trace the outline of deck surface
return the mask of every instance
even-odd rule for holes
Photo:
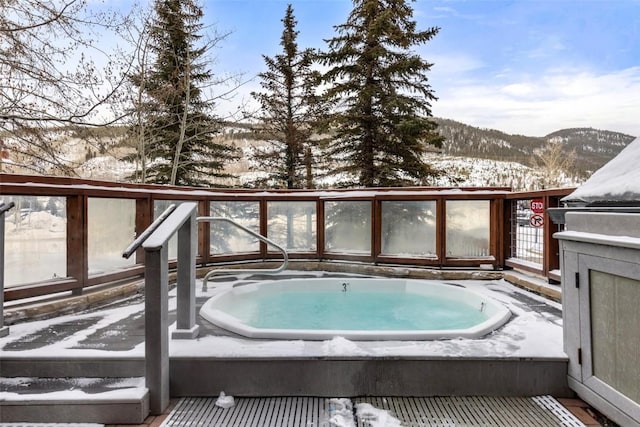
[[[455,397],[399,398],[369,397],[353,399],[354,408],[360,403],[369,403],[375,408],[386,412],[376,412],[377,418],[358,417],[354,414],[347,423],[338,425],[363,427],[372,426],[402,426],[413,427],[422,426],[455,427],[468,426],[528,426],[535,427],[554,426],[577,427],[585,425],[554,399],[548,396],[527,398],[507,397]],[[215,405],[216,398],[182,398],[161,426],[165,427],[192,426],[216,426],[220,427],[241,426],[287,426],[328,427],[334,425],[330,421],[333,414],[333,406],[330,399],[306,397],[281,398],[239,398],[235,400],[235,405],[227,410]],[[385,421],[387,414],[398,421],[389,418]],[[354,424],[347,424],[352,420]]]

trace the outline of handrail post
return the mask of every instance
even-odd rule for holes
[[[195,261],[197,253],[197,236],[198,226],[196,220],[196,211],[192,210],[190,216],[178,230],[177,281],[177,329],[172,333],[172,338],[177,339],[193,339],[198,335],[199,327],[196,323],[195,294],[196,290],[195,283]]]
[[[186,322],[186,328],[190,338],[197,336],[198,328],[195,324],[195,270],[196,238],[193,233],[197,230],[196,213],[197,203],[182,203],[141,243],[145,253],[145,369],[146,385],[149,390],[149,404],[150,414],[161,415],[168,406],[170,396],[168,312],[168,241],[178,231],[178,285],[179,299],[177,309],[178,318]],[[185,331],[178,331],[184,336]],[[180,290],[183,286],[187,290]]]
[[[151,414],[162,414],[169,404],[169,364],[168,341],[168,252],[167,245],[165,244],[155,250],[145,248],[145,373],[146,385],[149,390],[149,408]]]
[[[0,275],[0,338],[9,334],[9,328],[4,326],[4,313],[3,309],[4,303],[4,250],[5,226],[5,213],[9,210],[14,207],[14,203],[12,202],[6,205],[4,202],[0,202],[0,268],[1,266]]]

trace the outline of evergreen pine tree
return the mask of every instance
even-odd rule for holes
[[[150,27],[150,49],[154,56],[154,61],[147,74],[132,75],[133,84],[144,91],[144,103],[135,107],[142,109],[142,123],[138,123],[144,138],[145,153],[148,159],[146,170],[146,181],[176,185],[209,185],[212,177],[229,177],[223,171],[226,162],[237,158],[234,148],[215,142],[213,137],[219,130],[219,121],[212,115],[213,103],[203,98],[202,88],[213,80],[204,60],[208,48],[196,46],[201,37],[203,11],[195,0],[155,0],[154,7],[155,14]],[[134,134],[140,133],[134,129]]]
[[[311,69],[315,55],[312,49],[299,50],[296,40],[299,33],[295,28],[297,23],[290,3],[283,19],[284,28],[281,39],[282,52],[274,57],[263,56],[268,70],[259,74],[263,92],[252,92],[253,97],[261,104],[260,117],[261,125],[258,131],[260,138],[267,141],[268,145],[255,151],[254,160],[259,170],[268,171],[268,177],[260,183],[275,183],[275,187],[298,188],[313,188],[313,142],[311,138],[318,115],[319,104],[315,91],[314,79],[318,76]]]
[[[354,178],[344,184],[368,187],[377,186],[395,186],[422,183],[436,173],[423,159],[426,143],[440,148],[442,141],[436,130],[437,124],[431,120],[431,102],[436,99],[426,76],[432,65],[410,50],[417,45],[424,44],[437,34],[439,28],[435,27],[422,31],[416,30],[416,23],[412,19],[413,11],[407,0],[353,0],[354,7],[346,23],[335,27],[337,34],[334,38],[326,40],[329,50],[321,55],[322,63],[330,67],[321,80],[330,85],[326,93],[327,98],[334,102],[335,109],[329,120],[335,135],[327,153],[338,165],[334,173],[342,172]]]

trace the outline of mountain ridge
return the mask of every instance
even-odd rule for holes
[[[533,190],[549,187],[549,171],[541,165],[539,155],[549,142],[561,144],[561,156],[574,154],[575,160],[571,168],[560,173],[556,185],[575,186],[579,184],[622,150],[635,137],[618,132],[588,128],[568,128],[555,131],[543,137],[510,134],[494,129],[479,128],[449,119],[433,118],[445,140],[441,149],[429,151],[424,159],[438,169],[447,173],[435,179],[431,185],[486,186],[510,186],[516,190]],[[134,172],[135,164],[123,159],[135,152],[135,141],[127,139],[125,130],[115,126],[113,129],[69,128],[52,133],[52,144],[56,144],[61,156],[69,160],[79,177],[123,181]],[[227,170],[238,178],[215,183],[216,185],[245,186],[260,172],[252,168],[251,154],[254,146],[266,143],[254,131],[255,123],[221,123],[219,141],[236,146],[244,154],[240,160],[227,166]],[[19,167],[20,160],[4,159],[4,172],[34,174],[29,168]],[[317,183],[323,187],[334,185],[331,181]],[[51,171],[44,170],[44,174],[56,174]]]
[[[562,143],[565,153],[575,152],[574,172],[581,178],[585,178],[598,169],[620,152],[627,145],[636,138],[620,132],[590,128],[566,128],[555,131],[543,137],[534,137],[517,134],[510,134],[494,129],[479,128],[449,119],[433,118],[439,124],[438,129],[445,138],[442,151],[446,155],[487,159],[501,161],[514,161],[530,167],[536,167],[536,152],[542,149],[549,141]]]

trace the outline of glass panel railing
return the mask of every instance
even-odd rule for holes
[[[446,257],[458,258],[485,257],[490,256],[490,201],[486,200],[450,200],[446,202]]]
[[[88,232],[88,276],[112,272],[135,265],[135,258],[128,259],[122,258],[122,252],[135,238],[136,203],[134,199],[93,198],[89,198],[87,208],[88,220],[87,224]]]
[[[259,241],[254,237],[229,223],[220,221],[212,221],[210,224],[210,251],[211,255],[228,255],[238,253],[258,252],[260,249]],[[214,201],[210,203],[210,216],[215,217],[222,217],[232,219],[245,227],[259,233],[260,229],[260,201]]]
[[[29,283],[67,277],[66,252],[67,233],[66,202],[66,197],[32,196],[0,196],[0,199],[6,203],[14,202],[16,206],[6,213],[4,217],[5,225],[5,259],[4,268],[5,288]]]
[[[316,201],[270,201],[267,205],[268,218],[267,233],[268,237],[291,252],[315,252],[317,248],[316,213]]]
[[[381,201],[381,216],[382,220],[381,229],[381,249],[382,255],[398,257],[428,257],[432,258],[437,256],[436,247],[436,201]]]
[[[325,251],[330,252],[338,252],[350,254],[365,255],[371,254],[371,235],[372,205],[370,201],[324,201],[325,217]]]

